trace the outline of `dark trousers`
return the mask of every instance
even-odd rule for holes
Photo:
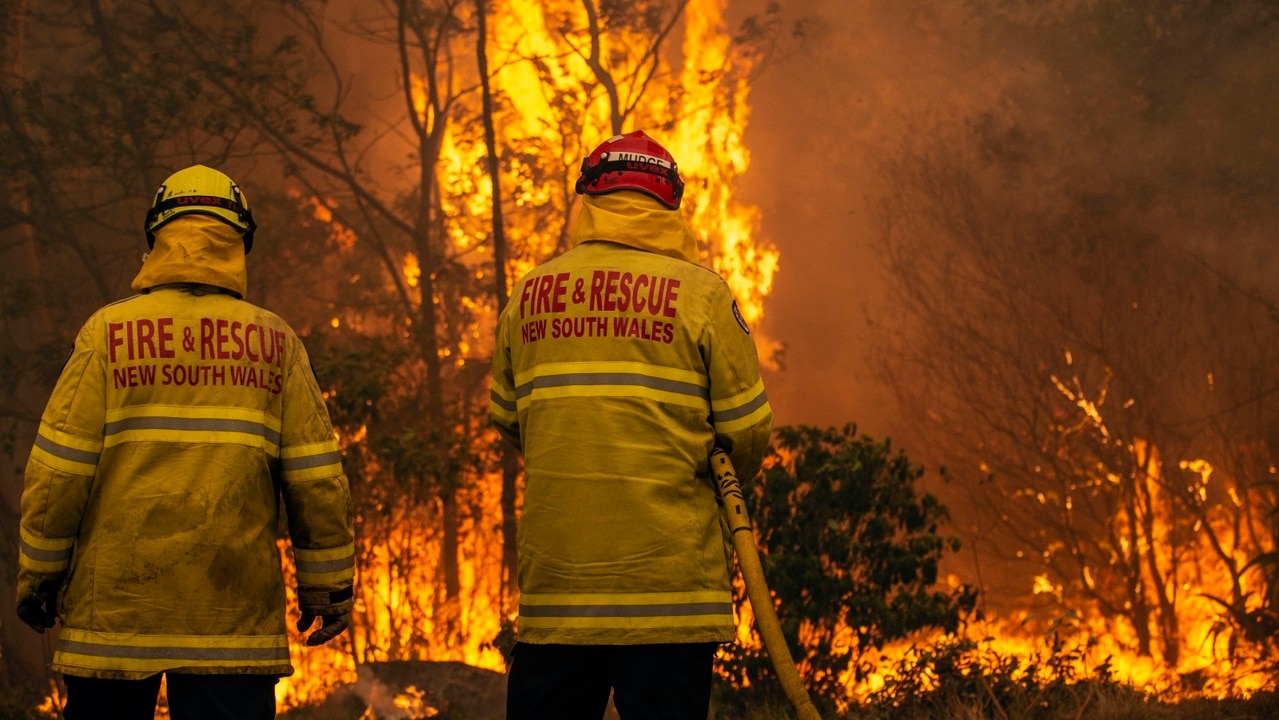
[[[538,645],[518,642],[513,649],[508,675],[507,720],[601,720],[612,689],[615,706],[622,720],[706,720],[708,716],[713,660],[718,643],[611,646]]]
[[[212,675],[167,673],[167,696],[171,720],[273,720],[275,716],[275,687],[278,677],[265,675]],[[68,695],[64,713],[65,720],[154,720],[161,679],[161,673],[141,680],[113,680],[63,675]]]

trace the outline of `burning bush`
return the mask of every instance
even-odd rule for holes
[[[842,428],[822,430],[805,426],[778,428],[761,480],[745,490],[750,514],[755,520],[763,565],[779,605],[778,614],[811,691],[829,707],[847,702],[849,686],[870,668],[860,660],[867,651],[926,628],[955,632],[963,616],[975,606],[975,589],[966,585],[937,589],[939,563],[944,553],[958,550],[959,540],[938,533],[947,511],[933,495],[918,492],[914,484],[924,473],[888,442],[857,435],[855,425]],[[735,688],[749,691],[732,693],[742,702],[754,702],[777,685],[757,637],[749,636],[726,652],[720,674]],[[746,613],[744,590],[739,587],[735,596],[739,614]]]

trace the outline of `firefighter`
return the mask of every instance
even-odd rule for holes
[[[523,451],[526,484],[518,534],[518,637],[510,658],[507,707],[509,720],[600,718],[611,694],[622,719],[706,720],[714,657],[718,644],[735,639],[730,583],[731,545],[718,508],[708,460],[715,445],[727,449],[742,478],[754,477],[760,467],[773,417],[760,376],[755,344],[724,279],[698,263],[697,243],[679,211],[684,188],[672,154],[640,130],[606,140],[583,161],[576,187],[583,205],[571,229],[571,250],[531,271],[516,286],[498,322],[492,371],[491,416],[498,430]]]
[[[292,673],[285,624],[285,589],[276,538],[281,498],[286,512],[297,573],[299,632],[322,620],[306,641],[309,646],[329,641],[346,629],[353,602],[354,552],[350,493],[330,420],[304,346],[280,317],[245,301],[246,255],[253,246],[255,226],[246,197],[227,175],[199,164],[171,175],[159,189],[144,225],[150,250],[131,286],[138,294],[100,309],[83,325],[43,415],[26,470],[21,512],[17,615],[39,633],[61,621],[52,666],[66,678],[65,718],[153,718],[163,674],[172,718],[274,718],[276,680]]]

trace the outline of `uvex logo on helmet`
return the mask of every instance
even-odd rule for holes
[[[214,218],[231,226],[241,232],[246,254],[251,250],[256,227],[247,200],[236,183],[223,173],[203,165],[196,165],[172,174],[158,189],[151,208],[146,216],[145,230],[149,248],[154,248],[155,232],[162,226],[185,214],[198,214]]]
[[[229,199],[206,195],[177,196],[171,200],[171,205],[175,207],[190,206],[204,206],[219,207],[234,211],[239,209],[238,205]]]
[[[578,194],[600,195],[623,190],[632,190],[644,193],[656,199],[669,209],[677,209],[681,203],[684,187],[674,159],[666,149],[641,131],[614,136],[597,147],[582,163],[575,189]]]

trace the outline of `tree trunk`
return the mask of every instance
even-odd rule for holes
[[[487,146],[486,167],[490,180],[492,200],[492,232],[494,251],[494,290],[498,314],[504,310],[509,300],[506,268],[508,253],[504,227],[500,173],[494,118],[494,107],[489,76],[487,53],[487,3],[483,0],[476,0],[477,34],[477,55],[482,94],[484,136]],[[517,531],[515,501],[519,473],[518,452],[506,443],[500,443],[499,448],[502,478],[500,502],[502,517],[501,583],[500,612],[506,614],[509,600],[513,600],[518,592],[516,573],[517,555],[516,543]]]

